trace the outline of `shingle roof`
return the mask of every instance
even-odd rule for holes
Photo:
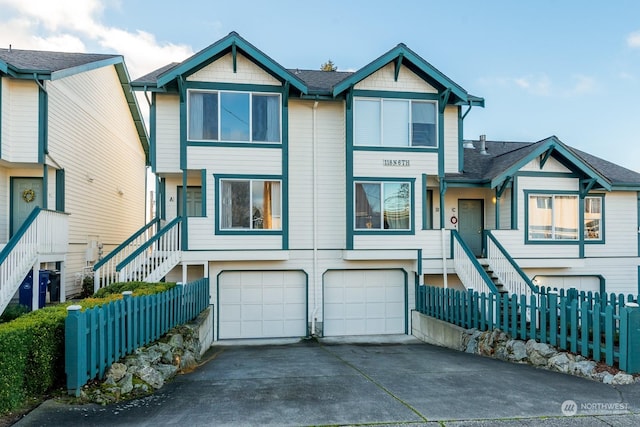
[[[177,62],[173,62],[168,64],[145,75],[140,77],[132,82],[132,86],[143,86],[146,84],[152,84],[150,85],[156,84],[159,76],[175,67],[181,64]]]
[[[29,71],[50,73],[80,66],[107,59],[120,58],[120,55],[103,54],[81,53],[56,52],[29,50],[10,49],[0,48],[0,60],[23,72]]]
[[[314,94],[331,95],[333,87],[338,83],[352,75],[354,72],[332,71],[310,70],[289,69],[288,71],[295,75],[307,85],[310,93]]]
[[[465,141],[474,145],[474,149],[468,148],[464,149],[464,159],[463,172],[446,174],[447,180],[465,182],[487,182],[528,156],[547,140],[543,140],[534,143],[528,142],[516,142],[486,141],[486,155],[480,153],[480,141]],[[589,165],[605,178],[613,185],[623,185],[640,186],[640,174],[605,160],[569,146],[563,145],[585,163]]]

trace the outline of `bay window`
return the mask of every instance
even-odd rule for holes
[[[281,181],[234,179],[225,179],[220,181],[220,230],[281,230]]]
[[[256,142],[277,143],[281,141],[280,94],[241,92],[189,90],[188,95],[187,127],[188,133],[187,138],[192,141],[249,142]]]
[[[355,182],[355,230],[411,230],[411,186],[409,182]]]
[[[354,145],[361,146],[406,147],[437,147],[437,125],[436,103],[432,101],[392,99],[356,98],[354,102]]]

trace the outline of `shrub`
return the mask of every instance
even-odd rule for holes
[[[0,317],[0,323],[5,323],[13,320],[30,311],[29,307],[19,304],[9,304]]]

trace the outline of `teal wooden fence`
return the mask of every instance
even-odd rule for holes
[[[67,388],[70,394],[79,395],[81,387],[91,379],[98,377],[102,378],[109,367],[123,356],[130,354],[136,349],[155,341],[175,326],[188,322],[198,316],[209,304],[209,278],[204,278],[184,285],[180,284],[166,292],[145,296],[133,297],[130,292],[123,292],[123,299],[82,311],[78,305],[68,307],[68,314],[65,324],[65,369],[67,376]]]
[[[614,366],[630,373],[640,373],[640,309],[633,299],[619,295],[605,296],[566,292],[558,293],[545,290],[528,298],[523,295],[502,295],[478,293],[472,290],[464,291],[427,286],[418,286],[416,297],[416,309],[423,314],[466,328],[475,328],[484,331],[498,328],[510,334],[512,338],[524,340],[532,339]]]

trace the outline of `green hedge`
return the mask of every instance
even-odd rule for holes
[[[65,321],[67,314],[66,307],[72,303],[67,303],[43,308],[21,316],[9,322],[0,324],[0,414],[4,414],[22,406],[29,397],[42,396],[51,390],[65,385],[66,379],[64,360],[64,349]],[[117,283],[102,289],[94,297],[75,302],[85,309],[101,305],[109,301],[121,298],[122,291],[131,290],[136,295],[154,294],[169,289],[176,285],[172,283],[154,283],[130,282],[128,283]]]

